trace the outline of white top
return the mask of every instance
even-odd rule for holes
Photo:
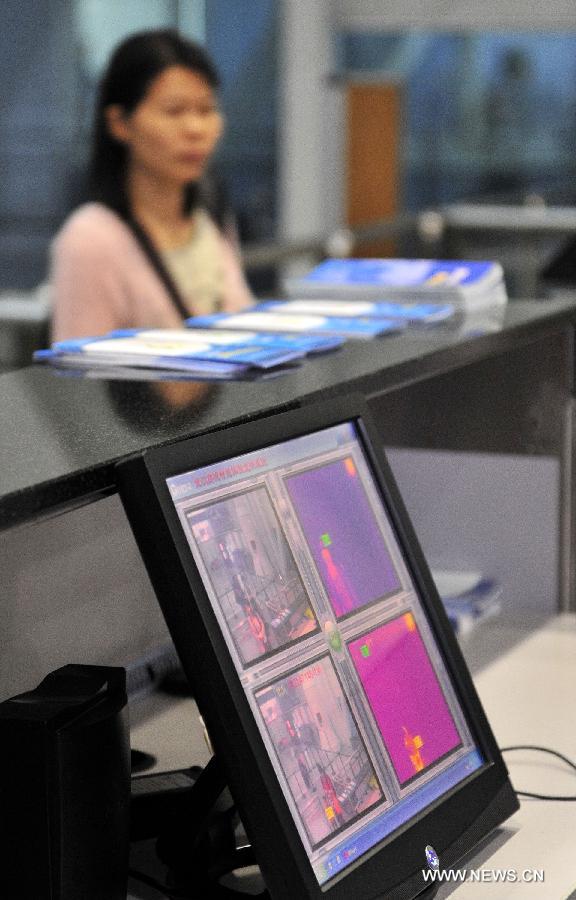
[[[162,258],[181,295],[194,309],[196,315],[207,315],[221,311],[223,307],[225,286],[221,247],[222,239],[217,227],[204,210],[198,210],[194,215],[194,226],[190,238],[183,246],[162,252]]]

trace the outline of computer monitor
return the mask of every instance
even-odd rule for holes
[[[413,897],[429,888],[428,867],[448,868],[519,807],[506,770],[382,451],[381,438],[360,398],[284,412],[148,452],[118,468],[120,491],[176,646],[273,898],[331,898]]]

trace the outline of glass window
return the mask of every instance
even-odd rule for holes
[[[355,72],[401,83],[403,108],[403,207],[417,209],[464,199],[487,199],[520,200],[534,191],[562,204],[573,202],[575,162],[573,148],[576,136],[576,37],[573,33],[439,32],[413,30],[394,33],[339,33],[337,40],[340,72],[350,80]]]

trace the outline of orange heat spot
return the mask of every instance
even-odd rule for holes
[[[352,477],[356,477],[357,471],[354,462],[352,458],[346,458],[344,462],[347,473]]]
[[[415,620],[413,614],[409,612],[404,615],[404,620],[406,627],[408,631],[416,631],[416,625]]]
[[[404,733],[404,744],[415,772],[423,771],[425,763],[420,751],[424,744],[422,737],[419,735],[411,735],[406,727],[402,726]]]

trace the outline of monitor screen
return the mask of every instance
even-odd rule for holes
[[[354,421],[346,421],[164,478],[171,500],[254,721],[318,885],[328,886],[487,764],[443,656],[403,544],[377,482]]]

